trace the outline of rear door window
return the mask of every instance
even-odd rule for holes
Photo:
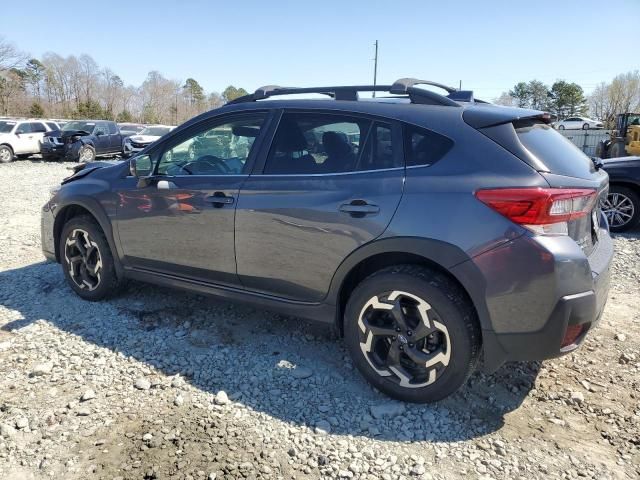
[[[332,174],[358,171],[377,170],[402,166],[393,146],[391,125],[349,115],[322,113],[284,113],[280,122],[264,170],[264,174]]]
[[[34,122],[32,123],[31,124],[31,128],[33,133],[43,133],[47,131],[45,125],[42,123],[38,122]]]
[[[446,155],[455,143],[449,138],[429,130],[409,125],[405,125],[404,130],[405,156],[405,162],[407,167],[416,166],[429,166],[434,164]]]
[[[550,173],[580,178],[584,178],[595,172],[593,162],[577,147],[549,125],[533,120],[525,120],[514,123],[515,131],[522,145],[544,165],[548,168]]]
[[[118,132],[118,130],[115,123],[111,122],[109,122],[108,125],[109,134],[117,134]]]
[[[22,134],[31,133],[31,125],[28,123],[23,123],[19,124],[15,132],[17,134]]]

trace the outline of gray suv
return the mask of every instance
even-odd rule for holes
[[[401,79],[392,85],[301,88],[265,87],[187,122],[128,161],[116,164],[94,163],[82,166],[54,192],[42,211],[42,244],[45,256],[62,264],[62,271],[70,287],[85,300],[101,300],[115,293],[124,279],[133,279],[205,293],[335,325],[343,336],[356,368],[380,391],[405,401],[426,402],[442,399],[460,388],[481,361],[483,370],[491,373],[506,361],[548,359],[575,350],[599,320],[607,298],[612,247],[606,220],[597,203],[607,195],[608,175],[551,127],[544,112],[494,106],[474,99],[472,93],[421,80]],[[323,93],[328,99],[291,99],[289,94]],[[387,92],[383,98],[359,99],[362,91]],[[419,85],[444,88],[442,95]]]

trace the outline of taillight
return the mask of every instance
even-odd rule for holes
[[[508,218],[515,223],[522,225],[538,234],[549,235],[568,235],[568,222],[575,219],[588,215],[595,205],[597,196],[594,189],[575,189],[527,187],[528,188],[511,188],[478,190],[475,197],[502,215]]]

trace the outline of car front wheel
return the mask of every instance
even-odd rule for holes
[[[87,163],[95,161],[96,155],[95,151],[90,145],[83,145],[78,152],[79,162],[83,163]]]
[[[585,123],[582,128],[584,129],[582,130],[588,130],[590,127],[591,126],[587,123]]]
[[[14,154],[10,146],[4,145],[0,145],[0,163],[8,163],[12,161],[14,157]]]
[[[437,401],[450,395],[462,386],[475,368],[480,350],[480,333],[474,312],[465,294],[456,283],[441,273],[417,265],[400,265],[381,270],[362,281],[350,296],[345,313],[344,324],[345,342],[355,365],[367,380],[383,393],[400,400],[421,403]]]
[[[68,284],[83,299],[93,301],[101,300],[115,294],[119,285],[119,280],[116,274],[114,260],[106,238],[101,228],[91,216],[79,216],[71,219],[64,225],[60,239],[59,249],[62,268]]]
[[[558,130],[565,130],[565,126],[563,125],[559,125],[558,128]]]

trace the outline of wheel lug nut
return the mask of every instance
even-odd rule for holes
[[[392,341],[396,341],[397,339],[396,335],[395,337],[394,335],[392,338]]]
[[[396,329],[396,332],[400,332],[401,330],[398,326]]]
[[[404,349],[403,345],[400,345],[399,348],[399,350],[404,350]]]
[[[412,336],[413,332],[410,330],[408,330],[407,333],[408,336]]]
[[[414,347],[414,344],[413,343],[409,343],[408,346],[410,347]]]

